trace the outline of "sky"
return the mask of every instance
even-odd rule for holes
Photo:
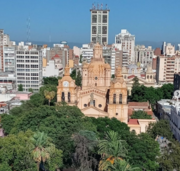
[[[114,39],[116,34],[120,33],[121,29],[126,29],[136,37],[136,41],[149,41],[160,42],[164,41],[171,42],[180,42],[180,12],[179,8],[180,4],[180,0],[103,0],[99,1],[91,0],[0,0],[0,4],[1,8],[0,13],[0,29],[4,29],[5,33],[10,35],[11,40],[21,41],[27,39],[26,33],[27,31],[27,18],[30,17],[30,41],[49,41],[49,35],[51,35],[51,42],[59,42],[63,40],[69,42],[86,43],[90,43],[90,9],[93,3],[97,4],[98,3],[103,5],[107,4],[110,10],[109,23],[109,43],[114,43]]]

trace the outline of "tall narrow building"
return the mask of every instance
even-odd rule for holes
[[[93,6],[91,10],[90,8],[91,16],[91,31],[90,42],[96,43],[97,42],[101,43],[99,44],[104,44],[104,43],[108,44],[108,37],[109,21],[109,11],[110,11],[107,7],[107,5],[105,9],[104,10],[103,5],[99,6],[98,4],[96,8],[93,4]]]
[[[3,66],[4,63],[3,54],[3,40],[4,34],[4,30],[0,29],[0,71],[2,72],[4,68],[4,64]]]

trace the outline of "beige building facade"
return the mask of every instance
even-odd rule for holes
[[[57,102],[66,101],[70,105],[77,105],[80,110],[87,116],[92,117],[110,117],[110,118],[114,117],[126,123],[128,122],[128,116],[127,93],[127,88],[121,72],[121,67],[117,67],[116,70],[115,79],[111,82],[111,69],[110,65],[105,63],[102,53],[102,46],[98,43],[94,46],[93,54],[93,58],[91,59],[91,63],[84,63],[82,69],[82,87],[77,87],[74,80],[70,77],[69,70],[69,66],[65,66],[65,76],[59,81],[57,97]]]
[[[128,119],[127,88],[127,84],[122,73],[122,70],[120,66],[115,68],[115,78],[111,81],[111,69],[110,65],[104,62],[102,46],[98,43],[94,46],[93,53],[93,57],[90,63],[84,62],[82,68],[82,87],[75,86],[75,82],[70,76],[70,67],[67,65],[65,68],[64,76],[59,82],[57,89],[57,102],[65,101],[69,105],[73,106],[74,105],[78,107],[82,112],[85,116],[98,118],[99,117],[103,117],[116,118],[121,121],[131,126],[132,123],[128,124]],[[140,127],[145,124],[141,124],[137,127]],[[144,130],[144,128],[140,129],[138,130]],[[137,130],[136,133],[140,133]]]

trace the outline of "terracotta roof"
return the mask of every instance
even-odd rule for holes
[[[148,102],[147,102],[128,102],[128,106],[147,106],[148,108],[149,104]]]
[[[60,58],[60,57],[57,53],[55,56],[50,59],[59,58]]]
[[[129,125],[139,125],[138,119],[129,119],[128,124]]]
[[[129,76],[128,75],[128,79],[136,77],[133,75]]]

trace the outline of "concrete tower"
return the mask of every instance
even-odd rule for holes
[[[107,6],[107,4],[105,8],[104,9],[102,3],[100,6],[98,3],[97,8],[93,3],[92,8],[91,10],[90,8],[91,14],[91,31],[90,42],[95,42],[93,43],[99,42],[101,44],[107,43],[108,45],[108,37],[109,21],[109,11],[110,11]]]

